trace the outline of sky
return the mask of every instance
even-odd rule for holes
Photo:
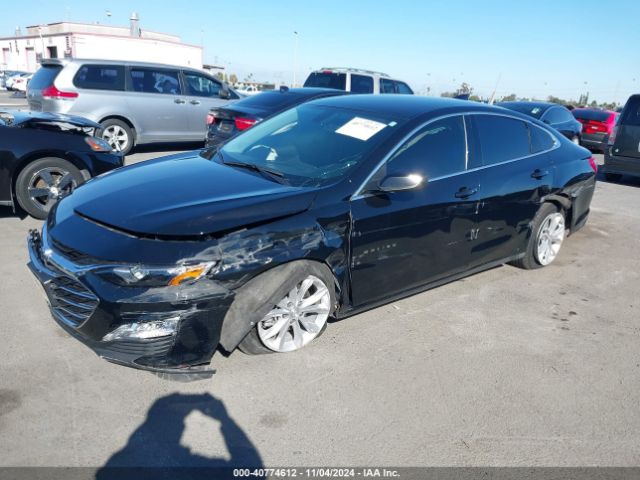
[[[12,36],[15,28],[64,20],[127,26],[130,12],[137,11],[142,29],[178,34],[184,42],[204,46],[204,62],[224,66],[229,74],[235,73],[241,80],[251,73],[255,80],[289,84],[295,79],[300,84],[311,70],[323,67],[352,67],[381,71],[408,82],[417,93],[434,95],[454,90],[466,81],[480,96],[489,97],[495,88],[497,96],[512,94],[543,99],[550,95],[574,100],[584,93],[601,102],[624,102],[629,95],[640,91],[640,1],[634,0],[486,0],[482,1],[376,0],[271,1],[247,0],[206,1],[112,0],[107,3],[82,0],[22,0],[4,3],[0,17],[0,36]],[[107,4],[112,17],[106,15]]]

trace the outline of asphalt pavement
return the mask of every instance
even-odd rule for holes
[[[106,363],[60,329],[50,317],[42,291],[26,268],[25,234],[41,222],[16,217],[7,207],[0,210],[0,466],[217,465],[260,463],[269,466],[464,466],[638,466],[640,462],[640,181],[626,179],[618,183],[598,182],[588,226],[567,240],[557,260],[547,268],[528,272],[506,265],[332,324],[318,341],[296,353],[253,357],[236,352],[227,357],[217,354],[212,362],[218,373],[210,380],[184,384],[167,381],[154,375]],[[155,156],[159,152],[143,151],[130,156],[129,163]],[[169,147],[158,154],[173,153]]]

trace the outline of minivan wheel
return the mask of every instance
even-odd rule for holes
[[[566,234],[564,213],[553,204],[545,203],[539,210],[532,223],[532,232],[524,257],[511,263],[519,268],[530,269],[540,268],[550,264],[555,260],[560,250]]]
[[[237,348],[247,354],[282,353],[298,350],[320,336],[326,328],[334,302],[334,292],[332,279],[328,278],[323,270],[318,268],[311,268],[309,272],[300,278],[292,279],[291,286],[288,291],[256,325],[242,341]]]
[[[134,137],[133,130],[123,121],[116,119],[108,119],[102,123],[102,128],[99,135],[117,152],[122,152],[125,156],[129,153],[133,146],[134,142]]]
[[[74,188],[83,183],[84,178],[79,170],[72,164],[63,158],[47,157],[35,161],[27,165],[18,175],[15,186],[15,193],[20,207],[30,215],[38,219],[44,219],[54,205],[59,199],[72,192]]]

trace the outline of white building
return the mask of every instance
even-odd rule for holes
[[[69,57],[98,59],[143,61],[203,68],[203,52],[201,46],[184,44],[178,36],[144,30],[140,28],[137,13],[131,15],[129,28],[99,24],[87,24],[68,22],[62,22],[26,27],[26,35],[16,28],[16,35],[11,37],[0,37],[0,70],[17,70],[33,72],[37,69],[40,59]]]

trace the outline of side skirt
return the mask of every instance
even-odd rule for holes
[[[494,268],[519,259],[525,256],[525,253],[521,253],[479,266],[469,270],[431,282],[383,299],[371,303],[364,306],[354,308],[350,308],[338,311],[336,315],[336,319],[340,320],[378,307],[395,301],[404,298],[423,292],[477,273]]]

